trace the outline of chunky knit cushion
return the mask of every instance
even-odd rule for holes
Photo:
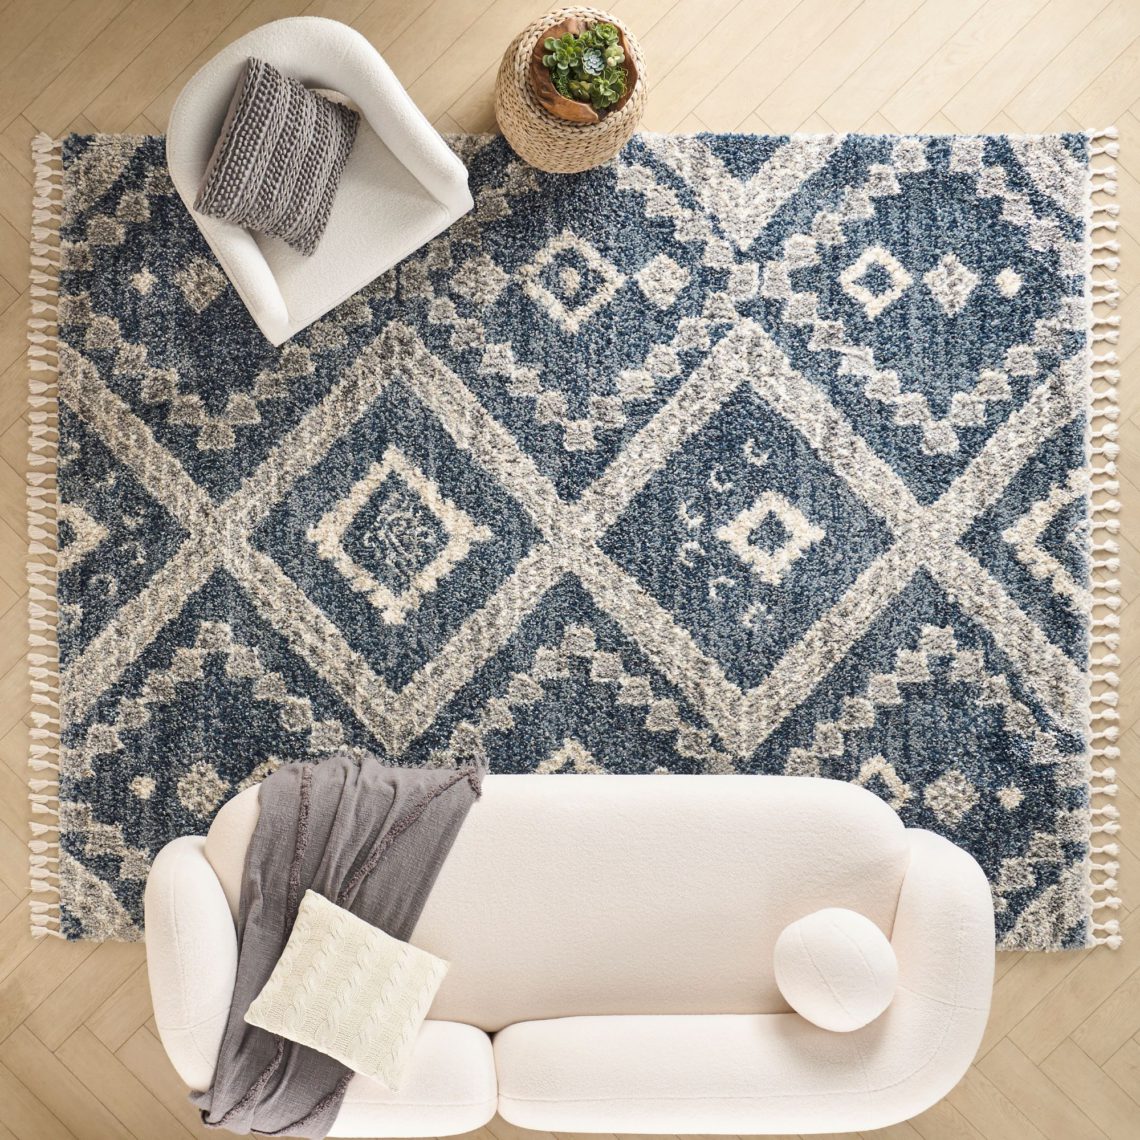
[[[195,203],[197,211],[281,239],[306,256],[314,251],[327,223],[340,177],[355,139],[359,116],[353,111],[308,89],[262,60],[250,58],[239,81]]]
[[[390,936],[311,890],[305,892],[290,938],[272,974],[245,1014],[246,1022],[324,1053],[397,1092],[422,1024],[449,965],[443,960]]]

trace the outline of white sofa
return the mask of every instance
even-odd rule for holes
[[[466,169],[412,101],[381,56],[361,34],[339,22],[317,17],[293,17],[269,23],[235,40],[199,70],[186,85],[171,112],[167,136],[167,157],[172,183],[256,322],[273,345],[281,344],[431,239],[472,208]],[[265,237],[194,211],[193,206],[241,71],[249,57],[260,58],[308,86],[344,95],[361,113],[361,122],[335,197],[329,222],[315,253],[306,258],[277,238]]]
[[[933,833],[905,829],[889,807],[865,789],[829,780],[746,776],[488,776],[420,919],[412,941],[452,963],[420,1036],[409,1077],[399,1094],[357,1075],[351,1082],[333,1136],[436,1137],[477,1129],[497,1112],[516,1126],[554,1132],[749,1134],[838,1132],[881,1128],[923,1111],[950,1090],[968,1068],[982,1037],[991,996],[994,940],[989,884],[970,855]],[[146,944],[156,1020],[164,1046],[187,1085],[208,1088],[230,1000],[237,957],[234,924],[243,857],[258,814],[255,788],[225,805],[205,837],[181,837],[161,850],[146,887]],[[783,927],[823,907],[847,907],[868,917],[889,937],[899,965],[898,989],[885,1014],[854,1033],[829,1033],[790,1011],[774,981],[773,947]]]

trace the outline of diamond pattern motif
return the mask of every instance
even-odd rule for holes
[[[795,561],[810,547],[825,537],[824,531],[810,523],[804,515],[781,495],[766,491],[730,522],[716,531],[716,537],[728,544],[743,562],[763,581],[771,585],[779,585]],[[754,536],[761,526],[774,519],[787,535],[784,541],[772,549],[763,549],[754,543]]]
[[[491,539],[491,529],[477,523],[441,494],[437,486],[407,460],[399,449],[392,447],[353,487],[349,495],[334,506],[310,529],[308,537],[317,547],[321,557],[333,563],[355,591],[364,593],[387,622],[400,625],[409,611],[417,608],[422,597],[435,589],[467,555],[473,543]],[[362,565],[360,554],[350,549],[347,538],[362,511],[373,510],[377,516],[368,522],[361,540],[371,553],[370,566]]]

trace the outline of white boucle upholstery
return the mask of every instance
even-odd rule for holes
[[[800,1133],[878,1128],[920,1112],[949,1090],[969,1066],[984,1029],[992,982],[993,920],[988,883],[975,862],[953,844],[929,833],[905,829],[884,802],[862,788],[831,781],[782,777],[488,776],[410,941],[452,963],[424,1027],[461,1029],[448,1070],[432,1073],[432,1095],[453,1107],[422,1110],[433,1123],[412,1129],[411,1087],[365,1111],[355,1079],[336,1125],[336,1135],[407,1136],[470,1131],[497,1111],[519,1126],[557,1132]],[[881,1017],[853,1033],[830,1033],[792,1012],[777,987],[773,957],[779,934],[792,923],[831,905],[859,912],[889,937],[899,967],[896,995]],[[183,1076],[184,1040],[165,1032],[166,1014],[220,988],[212,960],[188,958],[170,925],[151,925],[151,910],[201,907],[183,894],[196,890],[202,870],[213,877],[209,921],[230,920],[227,894],[235,905],[244,853],[257,819],[256,790],[249,790],[222,808],[204,844],[178,841],[160,853],[147,895],[147,933],[157,1021],[167,1048]],[[468,1086],[487,1059],[471,1043],[494,1035],[497,1094],[479,1101]],[[210,1052],[200,1034],[194,1048]]]
[[[778,1012],[787,1010],[770,965],[777,936],[788,923],[828,904],[852,906],[889,931],[908,856],[905,828],[885,803],[851,784],[781,777],[623,776],[575,775],[562,788],[537,779],[493,775],[461,831],[422,914],[411,941],[452,964],[429,1016],[471,1022],[491,1032],[517,1021],[581,1014]],[[211,829],[205,850],[235,904],[243,855],[256,821],[256,792],[252,788],[228,804]]]
[[[869,1024],[887,1008],[895,993],[897,981],[897,961],[889,942],[877,925],[855,911],[835,907],[821,909],[790,924],[779,934],[774,953],[774,973],[779,990],[793,1010],[813,1024],[834,1032],[849,1032]]]
[[[380,55],[359,32],[335,21],[316,17],[294,17],[267,24],[234,41],[197,72],[182,91],[171,113],[167,136],[167,156],[172,182],[257,324],[273,344],[281,344],[431,239],[473,207],[465,168],[411,100]],[[342,94],[362,113],[356,139],[343,172],[327,227],[315,252],[306,258],[280,240],[259,235],[191,210],[240,73],[250,56],[260,58],[307,86]]]

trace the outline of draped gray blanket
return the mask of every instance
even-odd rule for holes
[[[246,857],[238,921],[239,954],[235,989],[212,1088],[192,1095],[207,1125],[245,1133],[323,1138],[332,1126],[353,1072],[330,1057],[243,1022],[244,1014],[271,974],[288,939],[305,889],[312,889],[397,938],[409,939],[447,853],[479,791],[479,774],[473,769],[448,770],[387,767],[374,757],[344,754],[315,763],[285,765],[268,777],[259,789],[260,816]]]

